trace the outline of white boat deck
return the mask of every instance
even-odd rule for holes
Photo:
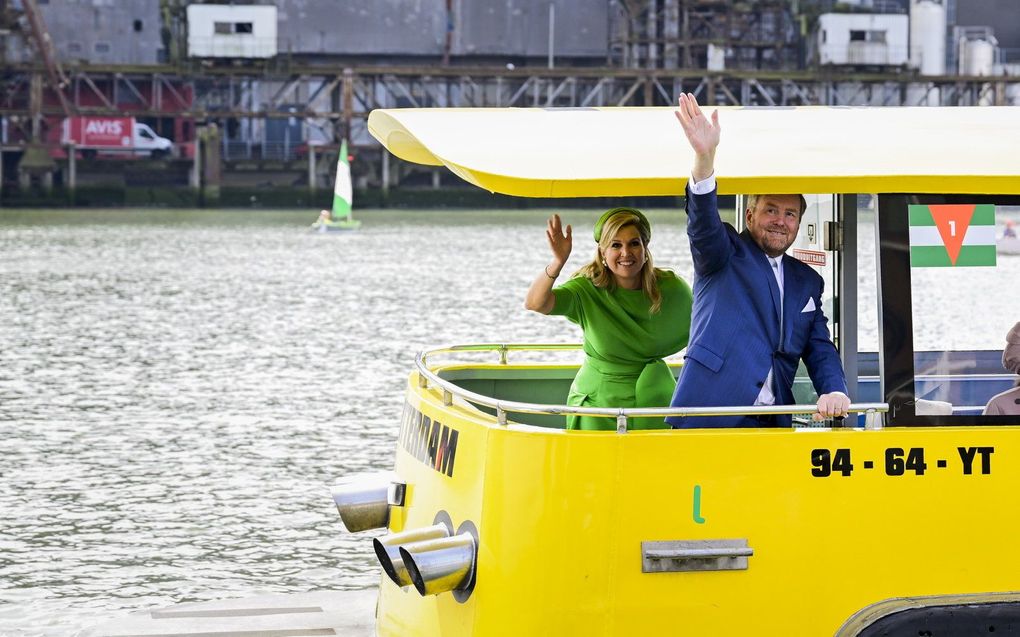
[[[377,592],[373,590],[359,591],[322,591],[299,594],[283,594],[178,605],[135,613],[88,631],[88,637],[315,637],[321,636],[368,637],[375,635],[374,620]]]

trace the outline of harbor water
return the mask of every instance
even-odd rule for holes
[[[341,474],[391,467],[406,378],[418,349],[463,342],[579,342],[580,331],[563,319],[524,311],[525,290],[549,259],[543,230],[548,211],[358,211],[364,224],[359,232],[318,235],[305,231],[315,213],[260,211],[5,211],[0,216],[0,636],[70,636],[129,612],[178,603],[263,594],[374,587],[380,578],[367,534],[345,535],[326,486]],[[652,211],[654,261],[691,281],[693,273],[681,211]],[[869,225],[860,237],[861,348],[876,348],[874,234]],[[595,252],[589,230],[599,210],[565,212],[576,228],[570,272]]]

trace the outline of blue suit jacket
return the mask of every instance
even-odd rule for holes
[[[837,352],[831,340],[821,302],[823,278],[806,264],[788,256],[783,259],[784,300],[780,315],[780,290],[766,255],[747,232],[738,234],[732,226],[723,223],[718,215],[716,192],[696,196],[687,191],[688,232],[695,270],[693,315],[686,357],[671,404],[676,407],[753,405],[771,366],[777,404],[793,404],[792,385],[800,360],[804,361],[818,395],[835,391],[847,392],[844,372]],[[757,419],[735,415],[731,417],[671,417],[666,420],[675,428],[758,427]],[[777,425],[790,426],[791,416],[778,416]]]

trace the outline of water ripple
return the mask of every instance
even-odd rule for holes
[[[375,587],[380,577],[366,534],[344,535],[325,485],[344,473],[390,467],[406,377],[416,351],[430,345],[469,341],[572,341],[579,333],[563,321],[522,311],[523,292],[546,258],[542,212],[470,213],[368,212],[361,232],[347,236],[320,236],[303,233],[304,218],[293,214],[102,211],[4,212],[0,219],[0,299],[0,480],[0,635],[68,636],[125,612],[182,602],[271,593]],[[681,239],[678,214],[660,214],[662,237]],[[590,224],[596,213],[578,211],[576,224]]]

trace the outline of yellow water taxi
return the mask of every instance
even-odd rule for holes
[[[717,409],[601,409],[564,406],[576,367],[547,357],[578,346],[487,344],[446,347],[419,353],[410,372],[392,473],[343,477],[332,492],[348,531],[380,529],[364,543],[381,563],[376,631],[379,636],[606,635],[789,636],[966,635],[1014,632],[1020,624],[1020,511],[1013,499],[1020,486],[1020,416],[984,416],[984,402],[1016,381],[998,363],[1004,335],[1020,317],[1020,256],[996,254],[995,231],[1020,210],[1020,112],[1014,108],[720,108],[724,137],[715,163],[722,194],[813,193],[792,255],[818,267],[830,290],[833,333],[849,379],[853,416],[843,423],[775,429],[628,430],[636,416],[786,413],[804,415],[815,411],[809,379],[795,385],[800,405]],[[390,151],[404,160],[447,167],[466,181],[491,191],[526,197],[682,195],[693,157],[669,108],[600,108],[596,109],[413,109],[373,111],[369,131]],[[563,416],[572,412],[614,419],[616,431],[566,431]],[[858,259],[874,259],[879,281],[858,281]],[[858,332],[874,331],[879,353],[858,352]],[[859,255],[863,228],[875,233],[875,253]]]

